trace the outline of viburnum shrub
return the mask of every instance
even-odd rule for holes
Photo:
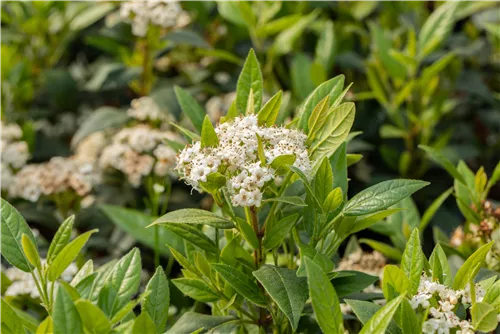
[[[354,300],[355,294],[373,283],[372,276],[362,280],[359,272],[334,270],[334,259],[342,242],[350,235],[373,225],[398,210],[390,207],[427,185],[423,180],[390,180],[371,186],[348,199],[347,167],[359,160],[359,156],[345,153],[354,119],[354,103],[341,103],[346,92],[343,75],[322,83],[301,105],[295,118],[285,125],[275,123],[281,111],[281,92],[262,106],[263,84],[258,61],[251,50],[238,81],[235,100],[228,112],[215,127],[194,99],[181,88],[175,90],[183,111],[192,122],[196,132],[180,127],[191,142],[178,154],[177,169],[183,179],[197,191],[209,193],[215,201],[213,212],[196,209],[183,209],[167,213],[149,225],[166,228],[184,240],[184,252],[170,248],[172,254],[182,267],[182,277],[170,280],[183,294],[209,307],[211,315],[187,311],[175,323],[167,325],[170,294],[169,283],[163,269],[159,266],[141,295],[135,297],[140,287],[141,261],[139,250],[133,249],[118,261],[114,260],[94,269],[92,259],[83,265],[69,284],[58,277],[75,260],[93,231],[87,232],[70,241],[73,219],[69,218],[60,227],[49,247],[46,261],[42,263],[33,235],[23,218],[11,205],[2,200],[2,254],[12,265],[32,276],[47,316],[40,324],[2,298],[2,332],[20,333],[25,329],[42,333],[166,333],[221,333],[276,333],[309,332],[344,333],[344,321],[340,305],[347,302],[363,325],[361,333],[419,333],[423,331],[430,333],[469,333],[473,330],[488,331],[495,327],[500,306],[500,288],[495,276],[475,285],[474,281],[492,244],[483,245],[460,268],[453,279],[446,256],[439,245],[428,261],[421,250],[418,229],[413,229],[399,266],[385,266],[382,284],[386,304],[381,306],[368,301]]]

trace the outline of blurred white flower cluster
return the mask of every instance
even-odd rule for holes
[[[15,175],[15,171],[24,166],[29,158],[30,157],[28,145],[25,141],[20,140],[23,134],[21,128],[16,124],[4,124],[2,121],[1,126],[1,139],[0,143],[1,147],[1,189],[4,190],[9,188],[14,180]]]
[[[5,270],[2,267],[2,270],[8,279],[12,282],[7,289],[5,293],[6,296],[13,296],[28,295],[32,298],[39,298],[40,296],[39,292],[36,285],[35,281],[32,276],[29,272],[25,272],[15,267],[11,267]],[[61,279],[66,282],[70,282],[77,273],[79,268],[72,262],[65,270],[61,275]],[[34,274],[39,277],[38,269],[34,269]],[[46,259],[41,259],[42,265],[46,263]],[[57,287],[53,290],[57,292]],[[56,286],[59,284],[56,281]]]
[[[41,195],[51,196],[68,192],[74,192],[77,196],[82,197],[88,194],[99,179],[91,163],[79,160],[76,156],[71,157],[53,157],[49,162],[38,164],[29,164],[22,168],[17,174],[9,190],[9,196],[23,198],[33,202],[37,201]]]
[[[233,92],[220,96],[213,96],[206,102],[205,107],[207,113],[211,119],[217,122],[222,116],[226,115],[232,103],[235,99],[237,93]]]
[[[98,163],[103,170],[115,169],[126,175],[129,181],[134,187],[138,187],[141,183],[143,177],[149,175],[152,171],[159,176],[165,176],[172,171],[175,165],[176,152],[164,142],[168,139],[174,141],[179,141],[178,136],[172,132],[154,129],[147,125],[142,124],[120,130],[113,138],[111,144],[104,149]]]
[[[146,36],[150,24],[164,28],[168,28],[184,26],[188,24],[190,20],[188,13],[182,10],[182,9],[178,1],[158,0],[154,0],[150,1],[131,1],[123,2],[120,9],[120,14],[121,18],[127,21],[130,21],[132,25],[132,33],[136,36],[142,37]]]
[[[456,334],[473,334],[474,332],[472,325],[469,321],[460,319],[454,312],[459,303],[466,304],[471,304],[471,298],[470,285],[468,284],[464,290],[455,290],[445,285],[432,281],[432,279],[423,274],[421,278],[417,294],[409,301],[413,309],[417,309],[421,306],[424,310],[430,307],[429,314],[429,319],[423,323],[423,333],[449,333],[453,330],[457,330]],[[486,291],[476,284],[475,288],[476,302],[482,302]],[[433,297],[436,299],[438,306],[433,308],[430,301]]]
[[[359,250],[348,255],[343,257],[338,266],[338,270],[350,270],[359,271],[382,278],[384,266],[386,265],[386,259],[382,253],[376,251],[370,252],[363,252],[360,248]]]
[[[159,121],[163,121],[168,119],[168,115],[162,111],[159,105],[155,102],[153,98],[146,96],[135,99],[131,103],[131,108],[127,111],[128,115],[140,121],[150,121],[154,122]]]
[[[270,165],[274,159],[282,155],[294,155],[296,159],[293,165],[300,169],[307,175],[310,171],[311,167],[307,149],[305,145],[306,135],[299,131],[280,127],[267,127],[259,126],[257,117],[252,115],[238,117],[231,121],[218,125],[215,129],[219,142],[219,146],[201,148],[200,141],[186,147],[179,155],[176,168],[180,173],[184,181],[199,191],[201,191],[200,182],[206,182],[209,175],[218,172],[225,175],[232,202],[236,206],[261,206],[262,193],[267,182],[273,180],[277,175]],[[261,137],[266,164],[262,166],[258,154],[258,142],[257,135]]]

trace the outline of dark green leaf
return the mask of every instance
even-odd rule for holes
[[[145,291],[150,291],[151,293],[145,298],[141,304],[141,308],[142,312],[148,313],[155,324],[157,333],[163,333],[167,322],[169,305],[170,303],[170,295],[169,284],[165,274],[161,266],[159,266],[153,276],[149,281],[146,287]]]
[[[198,133],[201,133],[204,120],[206,114],[204,110],[192,96],[185,90],[179,86],[175,86],[174,88],[177,99],[181,108],[183,112],[190,120],[194,126]]]
[[[262,101],[263,85],[262,72],[261,74],[260,66],[254,51],[251,49],[248,55],[237,83],[236,98],[236,105],[239,113],[245,114],[250,93],[252,90],[254,97],[254,105],[255,109],[254,112],[260,109]]]
[[[222,277],[225,280],[239,293],[244,297],[254,303],[260,306],[266,306],[266,300],[262,295],[260,290],[256,282],[240,271],[228,265],[222,264],[213,264],[213,267]]]
[[[55,302],[54,307],[53,318],[54,334],[61,334],[72,333],[76,334],[83,333],[83,326],[77,309],[70,295],[63,286],[59,286],[57,293]]]
[[[422,271],[424,266],[425,256],[423,253],[420,242],[419,233],[418,229],[414,229],[406,245],[402,258],[401,263],[401,267],[404,272],[410,281],[410,287],[409,292],[414,295],[417,291],[420,283],[420,279],[422,275]]]
[[[198,279],[182,278],[172,279],[172,283],[184,294],[198,301],[205,302],[212,302],[217,300],[220,298],[217,293],[211,288],[203,281]]]
[[[190,334],[198,330],[198,329],[203,328],[201,332],[196,333],[206,333],[212,330],[212,329],[219,328],[223,325],[232,321],[236,320],[236,318],[229,316],[213,316],[207,315],[191,312],[186,312],[174,325],[174,326],[164,334]]]
[[[159,218],[147,227],[158,224],[181,224],[206,225],[221,229],[229,229],[234,228],[234,224],[230,221],[209,211],[197,209],[182,209],[170,212]]]

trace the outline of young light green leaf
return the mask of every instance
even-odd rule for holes
[[[213,253],[217,253],[219,250],[213,241],[202,232],[198,229],[196,227],[185,224],[167,223],[162,226],[164,226],[171,231],[192,244],[208,252]]]
[[[66,289],[61,285],[58,289],[54,306],[53,318],[54,334],[60,334],[73,333],[78,334],[83,333],[83,327],[82,322],[77,309],[74,303],[72,298]]]
[[[234,224],[229,220],[224,218],[209,211],[198,209],[182,209],[173,211],[166,214],[156,220],[151,224],[148,227],[155,225],[174,224],[179,224],[206,225],[221,229],[229,229],[234,228]]]
[[[193,140],[201,140],[201,136],[183,127],[172,122],[169,123],[180,131],[180,133],[184,134],[188,140],[190,144]]]
[[[41,323],[40,324],[36,330],[35,334],[52,334],[54,333],[54,329],[52,317],[51,316],[47,316],[43,322]],[[23,333],[23,331],[19,332],[15,332],[18,333]]]
[[[219,298],[218,294],[203,281],[198,279],[182,278],[179,278],[171,280],[174,285],[184,294],[198,301],[205,302],[212,302],[218,300]]]
[[[236,320],[236,318],[229,316],[214,316],[202,314],[191,312],[185,312],[182,316],[165,334],[189,334],[195,332],[201,328],[205,331],[208,332],[215,328],[220,329],[225,324]]]
[[[55,258],[53,262],[49,265],[48,272],[48,279],[52,282],[59,278],[59,277],[64,271],[76,258],[79,254],[86,243],[92,234],[98,232],[98,229],[94,229],[84,233],[79,236],[65,246]]]
[[[275,122],[280,110],[282,102],[282,91],[277,92],[263,107],[258,113],[258,123],[259,125],[268,127],[272,126]]]
[[[253,272],[254,275],[259,281],[270,296],[276,303],[282,312],[286,315],[290,322],[292,329],[296,331],[305,303],[308,297],[307,288],[307,280],[304,278],[297,277],[295,271],[289,269],[276,267],[268,265],[264,265],[258,270]]]
[[[476,276],[483,265],[485,260],[488,253],[491,249],[495,241],[491,241],[491,242],[482,246],[473,253],[458,270],[455,276],[452,287],[456,290],[462,289]]]
[[[175,86],[174,89],[176,97],[183,112],[190,120],[194,126],[198,133],[201,133],[205,116],[206,114],[204,110],[194,98],[185,90],[179,86]]]
[[[403,270],[398,267],[394,265],[385,265],[383,273],[382,286],[383,294],[387,301],[389,301],[400,295],[405,293],[409,290],[410,286],[410,282]]]
[[[323,209],[325,213],[329,214],[337,211],[342,206],[344,197],[342,191],[340,187],[336,187],[338,188],[333,189],[327,196],[323,203]]]
[[[360,334],[385,334],[386,330],[390,323],[394,315],[405,296],[406,295],[402,294],[389,302],[373,315],[370,319],[365,325],[360,332]]]
[[[285,217],[277,222],[273,222],[265,231],[265,235],[263,240],[263,244],[266,249],[272,249],[277,246],[279,246],[290,233],[291,230],[295,225],[299,217],[299,214],[294,214]]]
[[[325,122],[330,112],[330,99],[329,95],[325,96],[314,108],[308,120],[308,128],[309,130],[306,144],[310,145],[315,138],[317,133],[319,129],[321,129]]]
[[[493,331],[498,327],[497,313],[494,307],[486,303],[482,302],[473,303],[471,308],[472,324],[475,330],[486,333]]]
[[[294,42],[298,39],[311,22],[315,20],[319,13],[317,10],[312,12],[308,16],[303,16],[299,21],[277,35],[274,41],[273,47],[273,51],[278,55],[283,55],[288,53],[292,50]]]
[[[447,257],[444,251],[439,243],[435,247],[429,259],[429,263],[433,278],[438,280],[442,284],[449,286],[451,285],[452,281],[451,273],[450,268]]]
[[[256,135],[256,136],[258,144],[258,156],[262,166],[263,166],[267,165],[264,149],[261,137],[257,134]]]
[[[321,63],[324,68],[328,70],[332,67],[334,61],[335,51],[335,35],[334,24],[331,20],[327,20],[325,23],[318,40],[315,51],[316,57],[320,64]]]
[[[183,268],[188,270],[189,271],[194,274],[200,275],[199,271],[191,264],[187,258],[183,256],[180,252],[171,247],[169,247],[170,250],[172,254],[176,260]]]
[[[75,305],[85,328],[89,333],[96,334],[105,334],[111,332],[111,324],[107,317],[101,309],[87,300],[81,299],[75,302]]]
[[[420,219],[419,229],[422,233],[430,222],[433,217],[437,211],[443,203],[449,196],[453,191],[453,188],[451,188],[447,190],[432,202],[432,203],[427,209],[424,213],[421,220]]]
[[[217,135],[208,115],[205,115],[205,117],[202,124],[201,137],[201,148],[210,147],[214,147],[218,146],[219,142]]]
[[[425,256],[423,253],[420,242],[419,233],[418,229],[414,229],[412,232],[404,250],[401,262],[401,267],[408,278],[410,282],[409,292],[414,295],[417,292],[424,265]]]
[[[4,258],[13,265],[23,271],[28,272],[33,268],[26,256],[22,247],[22,235],[25,234],[35,245],[36,243],[35,238],[27,223],[17,210],[9,203],[2,198],[1,200],[1,208],[0,212],[1,218],[1,231],[0,250]]]
[[[130,301],[121,308],[111,319],[111,324],[115,324],[119,322],[123,322],[122,323],[127,321],[127,319],[131,318],[132,313],[135,317],[135,313],[133,313],[133,311],[137,306],[138,305],[143,302],[145,298],[146,298],[150,295],[151,291],[144,291],[137,299],[133,300]]]
[[[113,269],[108,283],[114,293],[113,299],[111,304],[111,317],[124,306],[137,291],[140,285],[141,271],[141,260],[140,253],[138,248],[134,248],[128,253],[120,259]]]
[[[292,165],[295,161],[297,156],[293,155],[281,155],[273,159],[270,165],[275,170],[278,175],[282,175],[286,173],[288,171],[288,167]]]
[[[50,244],[49,249],[47,255],[47,264],[51,264],[52,262],[62,249],[69,243],[71,236],[72,229],[74,224],[75,217],[76,216],[72,215],[65,220],[60,226]]]
[[[378,305],[372,302],[358,300],[354,300],[346,299],[345,301],[353,310],[355,314],[361,322],[361,323],[366,324],[373,316],[377,312],[382,308]],[[392,334],[401,334],[401,331],[395,322],[391,320],[387,328],[387,333]]]
[[[259,306],[266,306],[266,301],[264,297],[263,297],[259,288],[255,281],[240,271],[228,265],[222,264],[212,264],[213,268],[221,275],[223,279],[245,298]]]
[[[132,334],[155,333],[157,328],[155,324],[147,312],[142,312],[135,320],[132,329]]]
[[[342,314],[340,307],[339,299],[334,288],[320,266],[308,257],[304,258],[307,274],[309,293],[316,316],[321,329],[325,333],[344,333]]]
[[[92,274],[94,271],[93,261],[92,260],[88,260],[80,269],[77,273],[73,278],[70,284],[74,287],[84,279]]]
[[[333,177],[332,168],[330,164],[329,159],[325,157],[322,161],[320,166],[315,175],[313,179],[313,188],[316,196],[322,204],[333,189]]]
[[[251,91],[253,90],[255,111],[260,109],[262,101],[263,85],[263,81],[259,63],[253,49],[251,49],[247,57],[237,82],[236,99],[236,105],[239,113],[246,114],[248,99]]]
[[[466,184],[464,177],[462,175],[448,159],[443,155],[439,152],[428,146],[424,145],[419,145],[419,149],[420,148],[426,152],[432,159],[433,160],[440,165],[454,178],[464,184]]]
[[[145,290],[152,292],[141,302],[141,311],[144,313],[148,313],[156,327],[156,333],[163,333],[167,322],[169,305],[170,303],[170,293],[169,284],[165,274],[161,266],[156,269],[155,273],[148,283]]]
[[[336,150],[346,139],[353,124],[355,115],[355,105],[351,102],[347,102],[336,107],[331,111],[329,113],[324,123],[320,129],[319,127],[317,134],[310,147],[309,153],[312,160],[318,160],[324,157],[330,157]]]
[[[360,239],[359,242],[360,244],[363,243],[368,245],[375,250],[379,251],[381,253],[387,257],[394,260],[399,261],[402,259],[402,254],[400,250],[384,243],[369,239]]]
[[[22,234],[21,241],[22,247],[25,255],[29,262],[33,265],[40,270],[41,268],[41,264],[40,257],[38,252],[37,247],[33,242],[26,234]]]
[[[381,182],[362,191],[351,198],[344,208],[344,213],[348,216],[358,216],[367,214],[386,209],[409,196],[429,184],[428,182],[416,180],[398,179],[396,180],[390,180]]]

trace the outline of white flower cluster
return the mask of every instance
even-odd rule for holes
[[[216,172],[224,174],[227,179],[227,187],[231,195],[231,200],[235,206],[261,206],[263,189],[268,181],[273,180],[276,176],[275,171],[269,166],[276,157],[283,155],[296,155],[294,166],[300,169],[307,175],[310,171],[311,167],[306,146],[305,147],[306,136],[301,131],[277,127],[267,127],[259,126],[256,115],[239,116],[232,121],[218,125],[215,129],[219,142],[218,147],[206,147],[202,149],[200,141],[185,148],[178,157],[176,170],[178,170],[185,181],[199,191],[201,190],[200,182],[206,182],[209,175]],[[258,142],[257,135],[261,138],[266,162],[265,166],[261,165],[258,155]]]
[[[9,189],[9,195],[26,199],[35,203],[42,194],[48,196],[70,191],[75,192],[78,196],[82,197],[88,194],[91,190],[94,184],[98,182],[98,178],[91,163],[81,161],[74,157],[53,157],[49,162],[38,164],[32,164],[24,166],[17,174],[13,183]]]
[[[32,276],[29,272],[25,272],[15,267],[11,267],[5,270],[2,269],[7,277],[12,283],[7,289],[5,293],[6,296],[13,296],[28,295],[32,298],[35,299],[40,297],[35,281]],[[61,276],[62,281],[70,282],[76,274],[78,270],[77,266],[72,262],[65,270]],[[39,278],[39,274],[37,268],[34,271],[35,276]],[[43,266],[46,262],[44,258],[41,261]],[[57,291],[56,287],[54,290]],[[56,281],[56,285],[58,284]]]
[[[168,28],[186,25],[190,20],[188,15],[181,7],[178,1],[158,0],[150,0],[146,1],[131,1],[123,2],[120,9],[120,15],[122,19],[132,22],[132,32],[135,36],[144,37],[147,33],[150,24],[164,28]]]
[[[134,187],[138,187],[141,183],[142,177],[149,175],[153,170],[156,175],[163,177],[173,170],[175,165],[176,153],[171,147],[164,143],[166,139],[177,141],[179,140],[178,136],[172,132],[157,130],[143,124],[140,124],[133,127],[122,129],[113,137],[111,144],[104,149],[98,163],[103,170],[110,169],[114,169],[119,171],[126,175],[129,181]]]
[[[14,180],[15,175],[14,171],[23,167],[26,163],[30,156],[28,146],[26,142],[20,140],[22,136],[22,129],[16,124],[10,124],[6,125],[2,121],[1,126],[1,139],[0,143],[1,149],[1,186],[2,190],[8,189]]]
[[[424,322],[423,329],[423,333],[436,333],[441,334],[450,333],[452,329],[458,334],[473,334],[474,332],[472,325],[469,321],[460,319],[454,312],[455,307],[460,303],[465,304],[471,304],[470,284],[464,290],[455,290],[445,285],[433,281],[423,273],[420,282],[418,292],[410,301],[412,308],[417,309],[421,306],[424,310],[429,308],[429,319]],[[475,287],[476,298],[476,302],[480,302],[484,299],[485,291],[477,283]],[[434,298],[437,300],[438,307],[431,307],[430,300]]]
[[[131,102],[131,107],[128,111],[128,115],[140,121],[162,121],[168,119],[167,114],[162,111],[159,105],[155,102],[153,98],[146,96],[135,99]]]

